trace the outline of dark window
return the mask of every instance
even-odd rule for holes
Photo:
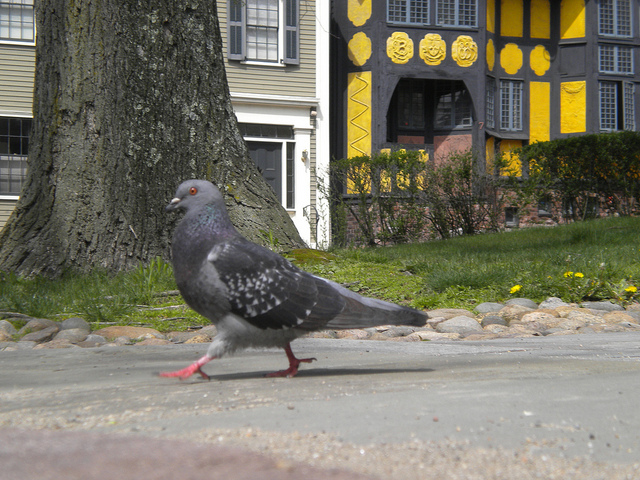
[[[435,127],[439,129],[448,129],[458,127],[467,127],[472,125],[471,110],[471,101],[469,93],[462,81],[439,81],[437,84],[437,95],[436,108]]]
[[[500,129],[507,131],[518,131],[522,130],[522,98],[523,82],[516,80],[500,80]]]
[[[600,131],[635,130],[635,86],[632,82],[610,81],[599,81]]]
[[[19,195],[26,176],[29,139],[32,121],[31,119],[13,118],[0,117],[0,194]]]
[[[476,0],[437,0],[437,24],[444,26],[467,27],[477,27],[477,9]]]

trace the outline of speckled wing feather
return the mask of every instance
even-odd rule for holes
[[[241,237],[236,237],[229,241],[216,245],[208,254],[208,261],[212,263],[217,271],[221,282],[226,286],[228,299],[232,312],[244,318],[257,327],[264,329],[278,329],[295,327],[312,330],[323,326],[344,309],[345,301],[341,295],[322,280],[298,269],[285,259],[265,248],[250,242]]]

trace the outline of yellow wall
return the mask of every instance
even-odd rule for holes
[[[550,83],[546,82],[530,82],[530,119],[529,123],[530,127],[530,142],[543,141],[548,141],[550,138]]]
[[[587,90],[585,81],[561,82],[560,109],[560,129],[561,133],[581,133],[586,131],[586,108]]]
[[[501,0],[501,35],[506,36],[523,37],[523,0]]]
[[[487,0],[486,7],[486,30],[492,33],[495,33],[495,0]]]
[[[560,31],[561,37],[562,39],[575,38],[580,38],[585,36],[585,4],[584,0],[561,0]]]
[[[550,5],[549,0],[531,0],[530,10],[531,14],[531,38],[537,38],[550,39]]]
[[[372,78],[371,72],[358,72],[348,74],[348,80],[347,127],[347,139],[348,147],[347,154],[348,158],[358,156],[371,154],[371,121],[372,117],[371,112]]]

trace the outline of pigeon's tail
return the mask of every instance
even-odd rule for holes
[[[333,282],[329,282],[334,289],[338,291],[345,301],[344,309],[327,323],[326,328],[339,329],[365,328],[383,325],[401,325],[422,327],[426,324],[428,317],[427,313],[422,311],[373,298],[361,296]]]

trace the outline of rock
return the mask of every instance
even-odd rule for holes
[[[182,332],[174,331],[166,334],[166,338],[170,340],[171,342],[176,343],[183,343],[195,336],[201,334],[197,332]]]
[[[80,329],[86,331],[87,335],[91,331],[91,327],[89,323],[83,319],[78,317],[73,317],[65,320],[60,323],[61,330],[76,329]]]
[[[215,325],[211,324],[211,325],[204,326],[203,328],[199,330],[199,332],[208,335],[212,338],[216,336],[217,333],[217,329]]]
[[[59,328],[56,324],[55,326],[48,327],[34,332],[28,333],[21,338],[19,342],[34,342],[38,344],[50,341],[59,330]]]
[[[361,340],[370,338],[372,334],[361,329],[349,329],[345,330],[339,330],[336,332],[337,338],[348,339],[356,339]]]
[[[502,317],[497,315],[489,315],[483,318],[482,317],[481,326],[485,327],[489,325],[501,325],[506,326],[507,324],[506,320]]]
[[[127,326],[112,326],[104,328],[95,331],[94,334],[99,335],[109,340],[113,340],[121,336],[126,336],[132,339],[160,338],[164,338],[164,336],[154,329],[145,327]]]
[[[0,320],[0,331],[8,334],[9,335],[13,335],[17,334],[17,330],[16,329],[11,322],[10,322],[6,320]]]
[[[505,319],[509,324],[516,322],[519,322],[522,317],[527,313],[533,311],[533,309],[525,307],[518,305],[508,305],[501,309],[498,313],[498,315]]]
[[[18,332],[19,335],[21,335],[39,331],[44,329],[56,327],[56,332],[60,328],[58,323],[48,319],[37,319],[35,318],[26,323]]]
[[[18,342],[7,342],[7,346],[2,349],[4,351],[13,351],[33,349],[37,344],[33,341],[20,341]]]
[[[86,339],[82,342],[77,343],[78,346],[86,348],[90,348],[103,345],[107,343],[107,340],[103,337],[99,335],[93,334],[89,334]]]
[[[77,346],[73,344],[67,339],[61,339],[55,338],[48,342],[38,344],[32,349],[56,349],[76,347]]]
[[[588,325],[587,321],[577,318],[568,318],[563,320],[558,323],[557,327],[563,330],[577,330]]]
[[[333,339],[337,338],[336,333],[335,331],[331,330],[323,330],[321,331],[311,332],[305,335],[305,337],[310,338],[318,338]]]
[[[471,333],[467,335],[463,336],[463,340],[472,341],[480,341],[493,339],[497,338],[501,338],[499,334],[492,333],[484,331],[485,332],[479,333]]]
[[[198,333],[187,340],[183,343],[188,344],[207,343],[211,342],[212,338],[208,335],[205,333]]]
[[[483,314],[488,313],[497,312],[502,309],[505,305],[501,303],[491,302],[485,302],[476,306],[475,309],[478,313]]]
[[[584,302],[580,305],[585,308],[596,310],[604,310],[609,312],[614,311],[624,311],[623,307],[617,304],[615,304],[609,301],[601,301],[599,302]]]
[[[550,297],[548,298],[538,305],[538,308],[543,309],[555,309],[558,307],[565,306],[569,306],[571,305],[567,303],[556,297]]]
[[[410,341],[415,338],[416,338],[422,341],[453,340],[460,339],[460,334],[456,333],[439,333],[434,331],[426,330],[422,330],[420,331],[414,332],[408,336],[407,335],[407,340]]]
[[[508,300],[506,303],[507,306],[513,305],[517,305],[522,306],[527,308],[536,309],[538,308],[538,304],[533,301],[529,299],[523,298],[515,298]]]
[[[112,343],[117,346],[120,346],[131,345],[134,343],[130,337],[126,336],[123,335],[114,339]]]
[[[412,333],[418,329],[416,327],[404,326],[387,326],[386,328],[379,330],[379,333],[389,338],[402,337],[408,336]]]
[[[635,324],[639,323],[638,320],[624,311],[611,311],[603,316],[603,320],[608,324],[617,324],[624,323]]]
[[[158,338],[148,338],[146,339],[136,343],[136,345],[149,345],[158,346],[171,344],[170,340]]]
[[[70,343],[75,344],[80,342],[85,341],[88,335],[88,331],[80,328],[70,328],[68,329],[64,329],[58,332],[55,336],[54,340],[66,340]]]
[[[592,325],[606,323],[602,316],[590,314],[588,310],[584,309],[573,309],[566,314],[566,319],[570,320],[574,320],[582,322],[586,325]]]
[[[0,330],[0,342],[9,342],[13,340],[13,336],[5,331],[4,330]]]
[[[472,332],[482,332],[482,328],[477,320],[464,315],[460,315],[440,323],[436,327],[436,331],[439,333],[455,333],[462,334]]]
[[[440,323],[448,319],[442,316],[436,316],[432,317],[430,316],[427,321],[427,325],[432,328],[434,328]]]
[[[526,313],[520,320],[522,324],[533,323],[537,323],[543,325],[546,329],[558,327],[558,325],[562,320],[562,319],[551,314],[544,312],[536,311],[532,311],[534,312]]]
[[[453,318],[457,316],[466,316],[470,318],[475,318],[474,314],[468,310],[464,309],[451,309],[446,308],[442,309],[438,309],[434,310],[428,312],[429,317],[428,322],[434,317],[443,317],[447,320]]]
[[[505,325],[499,324],[490,324],[482,328],[486,331],[490,333],[497,334],[507,332],[509,331],[509,327]]]

